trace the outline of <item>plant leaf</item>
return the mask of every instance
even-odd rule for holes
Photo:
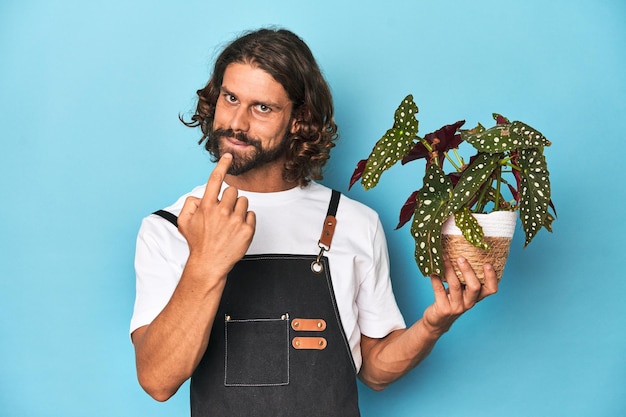
[[[469,143],[480,152],[493,153],[497,153],[521,149],[538,148],[552,144],[538,131],[522,122],[515,121],[510,124],[499,124],[482,132],[462,131],[463,139]]]
[[[548,212],[545,217],[543,227],[545,227],[549,232],[553,232],[552,227],[552,223],[555,219],[555,218],[552,214]]]
[[[424,277],[433,274],[442,274],[443,266],[441,240],[441,229],[445,221],[451,214],[448,203],[452,189],[452,185],[449,179],[439,167],[433,164],[427,167],[422,188],[418,195],[418,203],[412,223],[411,232],[415,240],[415,260]]]
[[[376,186],[382,173],[388,169],[401,159],[412,147],[418,131],[418,122],[415,116],[419,112],[412,95],[408,95],[402,102],[395,112],[394,117],[394,124],[376,144],[368,158],[361,180],[363,187],[368,190]]]
[[[474,146],[479,152],[490,153],[500,153],[514,149],[518,146],[511,140],[510,130],[509,125],[498,125],[477,133],[469,133],[469,131],[465,131],[462,133],[463,139]]]
[[[510,124],[510,121],[506,117],[501,115],[497,113],[493,113],[492,115],[497,125],[503,125]]]
[[[467,241],[476,247],[482,249],[490,249],[489,244],[484,239],[484,234],[483,229],[467,207],[462,208],[464,209],[454,213],[455,225],[462,231],[463,235]]]
[[[442,166],[445,157],[444,152],[447,152],[452,149],[459,147],[463,140],[459,132],[460,127],[466,122],[462,120],[452,124],[446,125],[435,131],[424,136],[424,140],[428,142],[431,145],[432,149],[438,151],[439,166]],[[430,154],[422,142],[420,140],[404,157],[402,160],[403,165],[413,160],[429,157]]]
[[[474,128],[470,129],[461,130],[460,132],[463,138],[464,138],[469,135],[475,135],[483,132],[487,130],[486,129],[481,123],[477,123],[477,124]]]
[[[520,151],[518,162],[521,172],[522,179],[520,189],[521,200],[520,205],[520,217],[526,236],[525,247],[529,244],[537,233],[544,225],[550,202],[550,196],[551,192],[550,187],[549,174],[545,158],[541,151],[537,149],[527,149]]]
[[[545,146],[550,146],[551,142],[539,131],[524,123],[519,121],[514,121],[510,127],[510,135],[515,144],[517,149],[541,148]]]
[[[401,210],[399,218],[399,222],[395,229],[397,230],[402,227],[410,220],[414,213],[417,206],[417,197],[419,193],[419,190],[415,190],[409,197],[404,204]]]
[[[504,155],[500,154],[479,153],[470,165],[464,170],[462,175],[454,189],[449,203],[451,212],[455,213],[475,198],[477,192],[490,177],[498,165],[500,160]],[[479,177],[479,181],[475,180]]]
[[[367,161],[368,160],[364,159],[358,162],[350,180],[349,187],[349,191],[353,185],[362,177]]]

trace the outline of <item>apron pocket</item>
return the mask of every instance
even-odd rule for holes
[[[226,316],[225,323],[225,386],[266,386],[287,385],[289,381],[289,324],[288,315],[284,314],[281,318],[273,319],[236,319]]]

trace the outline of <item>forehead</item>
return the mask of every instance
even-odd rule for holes
[[[290,101],[286,91],[282,85],[278,82],[268,73],[255,65],[246,63],[231,63],[226,67],[222,82],[222,89],[235,94],[240,101],[245,100],[266,102],[265,101],[275,102],[282,105],[287,105]]]

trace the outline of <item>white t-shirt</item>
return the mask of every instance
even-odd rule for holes
[[[362,204],[342,195],[336,215],[336,227],[330,251],[324,253],[329,259],[330,272],[340,315],[345,332],[350,344],[356,368],[360,369],[362,360],[360,346],[361,334],[374,338],[380,338],[397,329],[404,328],[405,324],[393,294],[389,273],[389,263],[386,242],[382,226],[376,212]],[[312,181],[308,186],[275,193],[256,193],[240,191],[239,195],[246,196],[249,201],[249,209],[256,213],[256,230],[247,254],[290,254],[317,255],[319,251],[318,245],[332,190]],[[151,215],[143,219],[138,235],[135,260],[136,278],[136,300],[130,327],[131,333],[139,327],[150,324],[166,305],[177,285],[189,254],[186,240],[171,223],[156,215]],[[178,216],[187,196],[203,197],[205,185],[195,188],[165,210]]]

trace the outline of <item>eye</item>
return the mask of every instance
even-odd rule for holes
[[[271,112],[272,109],[268,106],[263,104],[258,104],[257,106],[257,110],[261,113],[267,113]]]
[[[224,96],[225,101],[229,103],[235,103],[237,102],[237,98],[233,95],[229,93],[225,93]]]

